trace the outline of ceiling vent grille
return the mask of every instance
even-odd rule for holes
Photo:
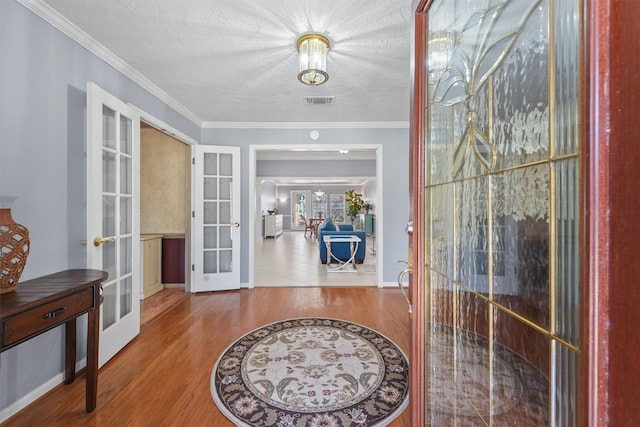
[[[331,105],[335,103],[335,96],[305,96],[307,97],[303,97],[305,106],[306,105]]]

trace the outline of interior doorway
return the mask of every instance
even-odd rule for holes
[[[139,214],[140,218],[141,254],[140,270],[141,274],[141,310],[154,304],[142,304],[143,297],[148,302],[144,291],[146,285],[149,296],[157,293],[156,299],[162,299],[161,290],[169,288],[177,288],[182,292],[190,292],[191,278],[188,267],[191,263],[190,213],[191,209],[191,146],[198,142],[146,113],[140,110],[141,169],[139,177],[141,197]],[[176,260],[163,268],[163,248],[166,257]],[[151,248],[152,262],[144,261],[145,250]]]
[[[263,185],[273,185],[273,179],[268,181],[258,174],[258,159],[263,157],[267,153],[297,153],[306,152],[313,153],[316,159],[322,158],[321,152],[344,152],[348,150],[359,151],[368,151],[375,163],[374,172],[368,178],[373,184],[372,192],[375,196],[375,206],[376,221],[375,233],[371,239],[367,238],[367,260],[370,264],[369,268],[373,273],[374,278],[368,284],[383,287],[383,244],[384,240],[383,221],[382,164],[381,152],[383,148],[378,144],[355,144],[351,146],[317,145],[250,145],[249,176],[250,191],[249,222],[249,287],[260,286],[260,282],[256,278],[256,254],[264,240],[261,232],[263,215],[267,212],[261,204],[261,189]],[[287,170],[281,170],[279,178],[292,182],[296,181],[301,188],[314,189],[322,182],[329,185],[340,185],[338,181],[354,177],[314,176],[311,171],[310,176],[289,176]],[[284,232],[297,233],[292,230],[290,211],[293,200],[283,200],[292,196],[282,194],[273,201],[278,205],[286,208],[277,210],[281,214],[286,211],[288,218],[284,218]],[[316,286],[332,286],[336,280],[334,275]],[[285,279],[288,274],[287,268],[279,268],[278,273]],[[322,265],[319,258],[311,267],[316,268]],[[340,189],[334,191],[344,194],[344,184]],[[271,270],[270,275],[276,274]]]

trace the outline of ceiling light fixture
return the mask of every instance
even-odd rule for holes
[[[317,191],[313,193],[318,197],[321,197],[326,193],[320,190]]]
[[[303,83],[309,85],[320,85],[326,82],[329,78],[327,71],[327,58],[330,46],[329,40],[325,37],[319,34],[307,34],[298,39],[297,44],[299,55],[299,67],[298,80]]]

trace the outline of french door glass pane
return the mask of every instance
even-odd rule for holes
[[[217,259],[218,255],[218,251],[214,250],[210,250],[208,251],[204,251],[203,256],[203,261],[204,265],[203,272],[206,274],[218,273],[218,261]]]
[[[120,237],[120,275],[122,276],[127,274],[131,274],[133,269],[132,266],[132,237]]]
[[[120,196],[120,228],[121,226],[120,234],[128,234],[132,233],[132,198],[127,196]]]
[[[222,273],[229,272],[233,271],[232,258],[232,251],[230,250],[221,250],[220,253],[220,272]]]
[[[233,171],[232,164],[232,156],[231,154],[221,153],[220,156],[220,176],[232,176]]]
[[[101,245],[102,249],[102,263],[103,261],[102,269],[108,273],[109,280],[112,280],[118,277],[118,274],[116,262],[116,242],[110,242]]]
[[[119,317],[121,318],[125,316],[132,311],[133,296],[132,293],[132,278],[133,277],[129,276],[120,280],[120,310]]]
[[[102,235],[105,237],[116,236],[116,218],[118,218],[116,213],[116,209],[117,197],[109,195],[103,195],[102,216],[103,220],[102,231]]]
[[[216,224],[218,216],[217,208],[218,206],[217,202],[204,202],[204,224]]]
[[[232,182],[231,178],[220,178],[220,200],[231,200],[231,188]]]
[[[116,129],[116,112],[108,107],[103,105],[103,114],[102,141],[103,147],[114,150],[117,149]]]
[[[102,174],[103,192],[110,193],[115,193],[117,190],[116,183],[117,177],[117,173],[116,160],[117,156],[114,152],[103,150],[103,170]]]
[[[229,202],[220,202],[220,213],[219,224],[230,224],[231,222],[231,203]]]
[[[132,193],[132,159],[128,157],[120,156],[120,194],[131,195]]]
[[[113,282],[112,284],[108,285],[103,285],[103,292],[102,296],[103,298],[101,308],[101,313],[103,318],[103,322],[102,329],[105,330],[114,324],[115,324],[118,319],[117,314],[117,282]]]
[[[120,116],[120,149],[121,153],[128,155],[132,155],[132,124],[131,120],[123,116]]]
[[[230,249],[232,246],[232,230],[231,226],[220,226],[219,228],[220,232],[220,236],[219,247],[222,249]]]
[[[204,164],[203,169],[204,175],[217,175],[218,167],[218,155],[215,153],[204,153]]]
[[[217,234],[218,226],[204,226],[204,249],[215,249],[218,247],[217,240]]]
[[[205,177],[204,180],[204,200],[216,200],[218,197],[218,179],[215,177]]]

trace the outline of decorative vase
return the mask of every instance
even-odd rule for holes
[[[0,294],[11,292],[15,290],[25,266],[29,252],[30,247],[29,232],[27,228],[15,222],[12,217],[11,212],[11,203],[16,199],[13,197],[0,197]]]

